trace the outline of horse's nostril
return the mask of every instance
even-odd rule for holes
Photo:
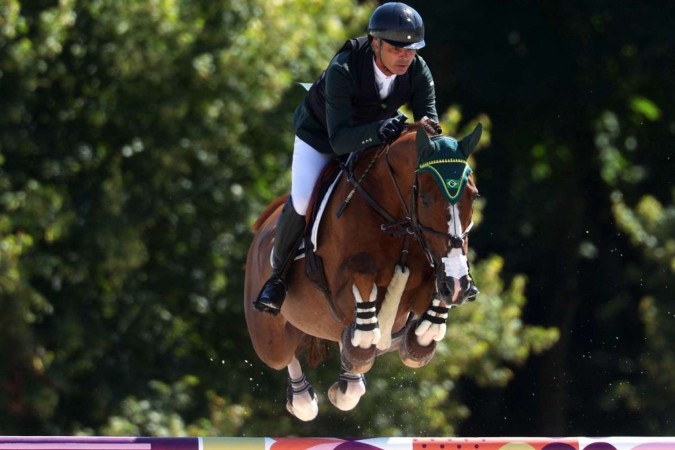
[[[439,293],[443,300],[444,299],[451,299],[454,293],[454,282],[443,281],[439,283]]]
[[[474,301],[480,292],[474,281],[468,277],[464,276],[460,281],[463,296],[465,301]]]
[[[480,292],[476,285],[472,282],[471,281],[469,288],[466,290],[465,295],[467,300],[470,301],[474,301]]]

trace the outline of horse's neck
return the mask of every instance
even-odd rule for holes
[[[403,192],[410,192],[413,183],[416,166],[417,156],[417,152],[415,144],[415,133],[409,133],[391,145],[387,153],[381,157],[381,160],[377,166],[376,177],[385,187],[393,188],[392,174],[399,189]]]

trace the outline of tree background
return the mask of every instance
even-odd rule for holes
[[[433,71],[446,133],[460,135],[479,119],[489,130],[472,160],[481,194],[471,241],[474,272],[482,291],[478,301],[453,311],[447,336],[430,367],[414,371],[403,368],[394,354],[380,359],[368,377],[368,392],[355,412],[340,413],[324,398],[339,369],[335,358],[307,372],[321,398],[320,418],[306,425],[285,414],[286,373],[275,373],[258,362],[249,344],[242,311],[243,262],[250,238],[249,226],[268,201],[288,191],[293,109],[303,94],[294,82],[314,80],[346,37],[362,34],[375,3],[348,1],[59,0],[0,0],[0,434],[222,435],[243,436],[320,435],[611,435],[672,434],[675,390],[674,316],[675,228],[673,169],[675,38],[671,25],[675,7],[671,1],[409,1],[425,18],[428,45],[421,53]]]

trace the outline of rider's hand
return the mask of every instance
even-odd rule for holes
[[[397,115],[397,116],[383,120],[380,122],[377,133],[382,143],[387,144],[393,142],[402,132],[404,128],[407,117],[402,114]]]

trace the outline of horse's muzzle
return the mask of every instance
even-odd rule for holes
[[[437,279],[437,283],[438,293],[441,300],[448,304],[460,305],[466,301],[473,301],[480,292],[473,280],[468,275],[464,275],[459,279],[450,277],[442,276]]]

